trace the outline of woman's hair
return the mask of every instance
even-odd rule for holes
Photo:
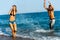
[[[11,6],[14,7],[15,7],[15,11],[17,12],[17,8],[16,5]],[[12,10],[14,10],[13,7]]]

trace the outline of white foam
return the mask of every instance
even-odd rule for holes
[[[28,38],[33,39],[38,40],[60,40],[60,37],[58,37],[46,36],[36,37],[32,35],[32,37],[32,38],[31,37],[31,36],[26,36],[18,34],[16,34],[16,37]],[[10,36],[12,35],[4,34],[1,30],[0,32],[0,36],[1,34],[6,36]]]
[[[34,31],[36,32],[47,32],[47,30],[41,29],[37,30]]]
[[[12,35],[6,34],[2,34],[5,36],[10,36]]]
[[[35,30],[35,32],[50,32],[55,30],[50,30],[38,29],[39,30]]]
[[[16,37],[28,38],[30,38],[30,36],[23,35],[17,34],[16,33]],[[0,30],[0,35],[9,36],[13,35],[12,34],[10,35],[5,33],[1,31]]]
[[[33,39],[38,40],[60,40],[60,37],[44,37],[38,38],[36,37]]]
[[[30,38],[30,36],[26,36],[18,34],[16,34],[16,37],[28,38]]]
[[[11,29],[9,27],[5,29],[7,30],[5,31],[9,32],[10,31],[11,33]]]
[[[3,35],[4,34],[1,30],[0,33],[0,35]]]
[[[33,32],[31,32],[31,34],[27,36],[22,34],[23,35],[17,34],[16,33],[16,37],[28,38],[38,40],[60,40],[60,37],[56,37],[48,36],[47,37],[45,36],[37,37],[38,35],[35,37],[34,35],[33,37]],[[36,32],[47,32],[49,30],[40,29],[38,30],[34,31]],[[5,32],[0,31],[0,35],[10,36],[12,35],[7,34],[3,33]]]

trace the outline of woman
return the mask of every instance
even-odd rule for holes
[[[9,13],[10,17],[10,25],[12,32],[12,36],[15,37],[16,35],[17,27],[16,29],[15,17],[17,10],[17,9],[16,5],[13,5],[12,8]]]

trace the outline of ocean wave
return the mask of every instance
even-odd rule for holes
[[[32,36],[34,37],[30,36],[23,35],[17,34],[16,34],[16,37],[28,38],[36,40],[60,40],[60,37],[57,37],[47,36],[43,37],[45,36],[37,37]],[[10,36],[12,35],[5,34],[1,32],[3,34],[0,34],[1,35]]]

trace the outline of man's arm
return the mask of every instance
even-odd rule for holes
[[[48,1],[49,5],[51,5],[54,10],[54,6],[50,3],[52,2]]]
[[[47,9],[46,4],[46,0],[44,0],[44,8]]]
[[[54,10],[54,7],[51,3],[51,5]]]

